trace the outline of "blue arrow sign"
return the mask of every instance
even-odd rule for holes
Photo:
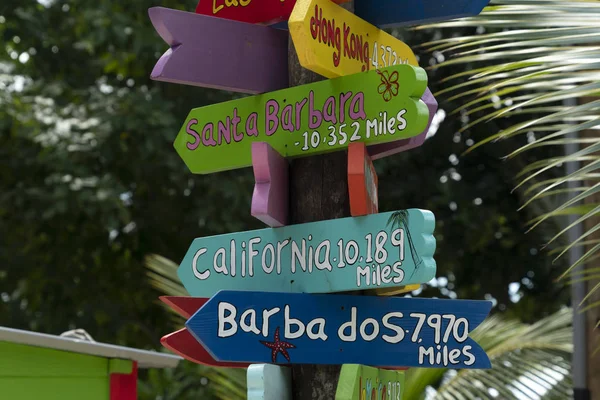
[[[211,298],[219,289],[230,290],[279,291],[301,293],[324,293],[406,286],[428,282],[435,277],[436,264],[433,258],[436,242],[433,233],[435,222],[434,214],[425,210],[411,209],[352,218],[346,218],[222,235],[195,239],[179,267],[178,276],[191,296]]]
[[[395,27],[434,22],[451,19],[478,15],[489,2],[491,0],[380,0],[376,1],[370,0],[355,0],[355,14],[374,25],[381,27]]]
[[[491,301],[425,299],[339,295],[320,295],[285,293],[220,291],[186,322],[187,330],[219,361],[284,364],[359,364],[395,367],[453,368],[491,368],[490,362],[483,349],[467,335],[482,322],[491,310]]]

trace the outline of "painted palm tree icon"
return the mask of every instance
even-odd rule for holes
[[[393,213],[388,220],[388,225],[392,224],[391,229],[392,233],[396,227],[404,229],[404,234],[409,246],[411,257],[415,265],[412,276],[418,269],[422,265],[423,261],[419,255],[414,245],[410,231],[409,226],[409,215],[407,210],[401,210]],[[401,251],[402,247],[399,247],[399,258],[401,261],[402,257]]]

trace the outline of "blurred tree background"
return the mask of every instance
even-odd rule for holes
[[[145,256],[156,253],[179,263],[194,237],[260,228],[262,224],[249,215],[253,178],[251,168],[203,176],[191,174],[171,146],[189,109],[230,99],[238,94],[150,81],[150,71],[167,46],[156,34],[147,15],[147,8],[158,5],[192,12],[197,2],[134,0],[126,2],[103,0],[1,0],[0,9],[0,210],[0,325],[55,334],[74,328],[85,328],[96,340],[141,348],[160,349],[159,338],[172,330],[170,314],[156,302],[160,293],[153,289],[146,278]],[[462,134],[457,131],[476,116],[448,115],[458,104],[442,101],[430,137],[421,148],[376,162],[380,185],[380,211],[417,207],[432,210],[436,216],[438,278],[417,295],[425,297],[491,299],[497,303],[494,310],[530,323],[555,312],[568,302],[568,292],[553,281],[565,268],[540,252],[540,248],[557,229],[525,231],[532,210],[516,212],[521,202],[518,191],[513,193],[514,177],[528,158],[507,162],[500,159],[527,137],[512,139],[460,156],[467,148],[515,119],[480,124]],[[178,371],[152,372],[150,386],[142,391],[144,398],[174,398],[199,398],[211,382],[188,377],[199,368],[184,361]],[[393,32],[414,48],[441,35],[439,30]],[[434,93],[445,87],[441,77],[469,68],[462,65],[429,74],[430,87]],[[422,67],[441,62],[442,54],[420,54]],[[185,388],[179,396],[167,391],[175,378]],[[455,34],[475,33],[477,28],[460,28]]]

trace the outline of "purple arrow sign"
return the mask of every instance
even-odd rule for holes
[[[151,74],[152,79],[167,82],[256,94],[288,88],[288,69],[287,65],[288,39],[288,32],[264,26],[245,23],[160,7],[149,8],[149,16],[157,32],[170,47],[157,62]]]
[[[286,225],[288,220],[288,164],[285,158],[284,158],[266,142],[256,142],[252,144],[252,161],[255,180],[255,185],[252,200],[251,215],[255,217],[271,227],[281,227]]]
[[[421,98],[421,99],[427,106],[429,110],[429,121],[425,130],[417,136],[407,139],[370,146],[367,148],[372,160],[376,160],[415,148],[420,147],[424,142],[438,108],[438,103],[428,87]]]

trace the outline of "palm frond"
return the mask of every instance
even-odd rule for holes
[[[494,315],[483,322],[470,336],[479,343],[489,356],[493,367],[487,370],[469,370],[451,371],[440,369],[408,369],[405,396],[405,400],[418,400],[424,397],[429,400],[498,399],[514,400],[526,398],[537,399],[570,398],[569,392],[571,387],[570,366],[570,355],[572,351],[572,309],[566,308],[531,325]]]
[[[151,369],[145,372],[146,376],[138,382],[138,395],[140,400],[153,400],[157,399],[170,400],[204,399],[217,400],[246,400],[246,392],[245,369],[216,369],[183,361],[174,369]]]
[[[551,220],[562,221],[566,215],[577,215],[576,223],[586,224],[586,230],[580,238],[560,251],[557,256],[562,258],[573,246],[580,246],[597,236],[599,213],[598,195],[600,187],[600,71],[600,2],[583,0],[495,0],[479,16],[421,26],[414,29],[477,27],[483,34],[446,38],[423,44],[424,49],[442,54],[446,60],[430,68],[443,69],[449,66],[466,65],[467,71],[448,76],[443,81],[451,83],[440,93],[450,101],[459,100],[464,103],[454,111],[477,116],[463,126],[460,132],[465,132],[476,125],[499,119],[515,119],[516,123],[490,135],[469,148],[468,153],[485,144],[527,134],[529,142],[507,155],[507,159],[531,154],[541,148],[555,147],[562,156],[545,156],[525,166],[519,174],[516,188],[525,198],[523,207],[531,207],[550,198],[556,200],[558,205],[550,210],[545,210],[530,222],[531,229]],[[600,244],[587,246],[584,255],[563,274],[563,279],[576,266],[594,259],[600,252]],[[557,233],[546,245],[558,244],[573,224]],[[556,172],[570,162],[579,166],[569,174]],[[566,144],[575,145],[580,149],[570,154],[563,154],[562,150]],[[582,182],[584,187],[573,188],[570,184]],[[566,100],[577,100],[575,105],[565,105]],[[594,279],[596,275],[583,275],[582,279]],[[597,285],[592,292],[600,289]]]
[[[178,265],[172,261],[162,256],[155,254],[150,254],[145,259],[145,265],[147,269],[147,276],[152,287],[164,295],[171,296],[187,296],[189,295],[181,283],[177,274]],[[172,312],[172,323],[174,327],[180,327],[186,320],[169,307],[163,304],[165,308]]]
[[[246,400],[247,394],[246,369],[216,368],[207,368],[205,375],[208,379],[211,385],[211,392],[218,400]]]

